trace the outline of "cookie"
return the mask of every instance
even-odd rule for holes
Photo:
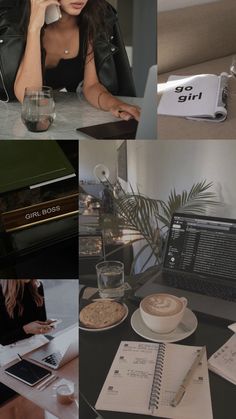
[[[90,304],[83,308],[80,313],[80,320],[86,327],[91,328],[98,329],[107,327],[117,323],[123,318],[126,312],[126,308],[121,304],[114,301],[106,300],[100,300],[102,301],[97,301]]]

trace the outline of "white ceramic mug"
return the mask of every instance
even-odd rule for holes
[[[167,294],[161,294],[157,293],[148,296],[143,299],[140,304],[140,313],[143,321],[148,328],[153,331],[159,333],[168,333],[174,330],[182,320],[187,304],[187,299],[184,297],[178,297],[173,295]]]

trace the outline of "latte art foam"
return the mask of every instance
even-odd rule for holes
[[[162,316],[168,316],[173,315],[178,313],[182,310],[183,306],[182,302],[179,299],[169,295],[165,294],[155,294],[157,295],[152,295],[147,297],[143,300],[141,304],[144,311],[153,315]]]

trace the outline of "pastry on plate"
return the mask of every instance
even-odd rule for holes
[[[115,301],[107,300],[102,300],[96,301],[84,307],[80,312],[80,322],[85,326],[89,328],[99,329],[111,326],[117,323],[122,320],[126,313],[126,309],[125,306]]]

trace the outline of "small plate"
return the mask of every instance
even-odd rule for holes
[[[155,342],[165,343],[168,342],[176,342],[184,339],[192,334],[196,330],[198,323],[197,319],[194,313],[190,309],[186,308],[184,316],[181,322],[174,331],[164,334],[154,332],[149,329],[144,323],[141,317],[140,310],[138,309],[134,312],[131,318],[131,325],[133,329],[137,334],[146,339]]]
[[[127,318],[128,314],[128,308],[126,304],[125,303],[121,303],[124,307],[126,311],[123,318],[118,322],[112,325],[102,328],[88,328],[80,323],[79,324],[79,328],[82,330],[90,332],[99,332],[108,330],[113,328],[119,325],[120,324]]]

